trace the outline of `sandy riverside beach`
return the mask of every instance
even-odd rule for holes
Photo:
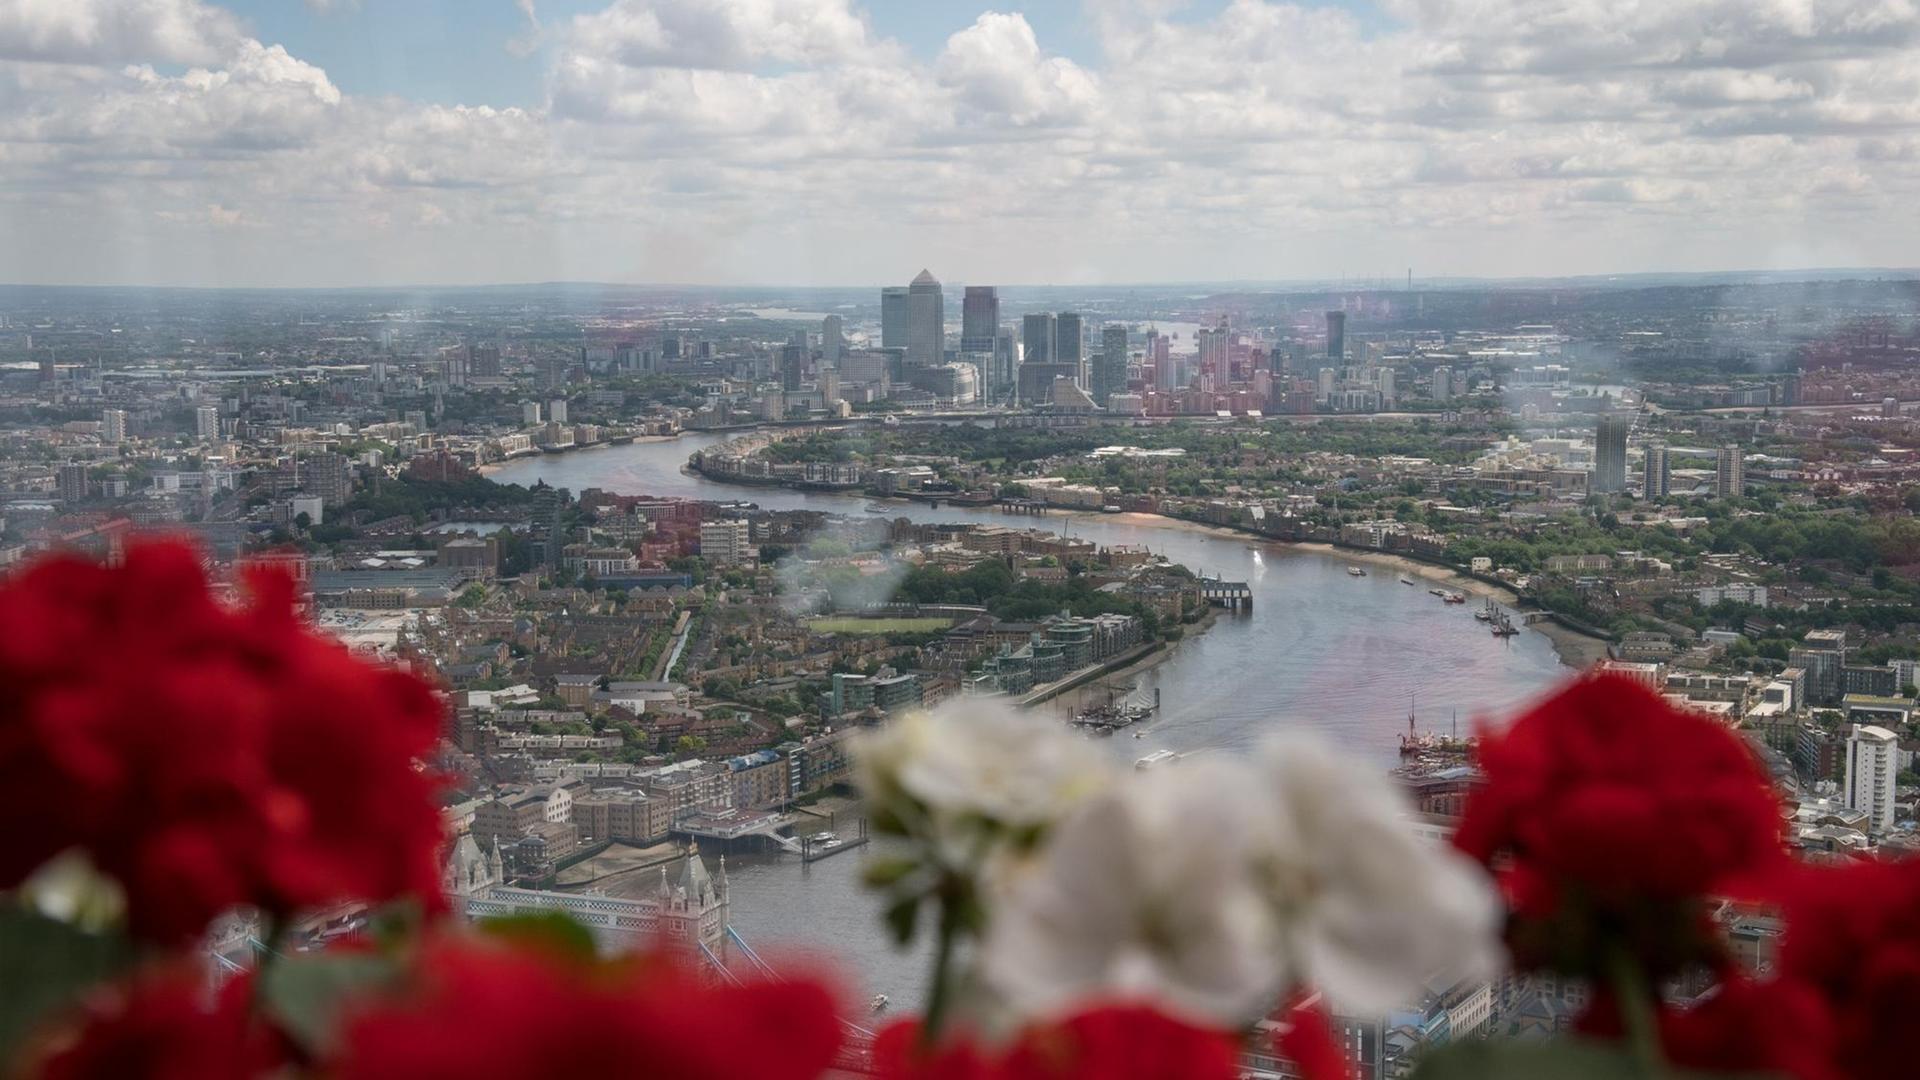
[[[1283,550],[1310,552],[1355,563],[1391,569],[1425,583],[1476,596],[1487,597],[1510,607],[1517,605],[1519,597],[1509,588],[1493,585],[1446,567],[1394,553],[1345,548],[1319,542],[1286,542],[1229,527],[1189,521],[1156,514],[1131,512],[1119,514],[1085,511],[1046,514],[1038,521],[1083,519],[1121,522],[1156,528],[1175,529],[1266,545]],[[1529,628],[1547,636],[1563,664],[1582,670],[1609,656],[1609,641],[1572,629],[1550,618],[1527,624]],[[1146,666],[1163,661],[1172,650],[1162,650],[1142,662]]]

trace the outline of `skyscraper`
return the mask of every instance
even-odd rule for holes
[[[1325,315],[1327,327],[1327,358],[1337,362],[1343,361],[1346,354],[1345,331],[1346,312],[1342,311],[1327,311]]]
[[[780,374],[782,389],[786,391],[796,391],[800,389],[807,350],[801,345],[789,344],[782,347],[780,357]]]
[[[991,377],[989,381],[989,400],[996,401],[1005,400],[1017,384],[1020,361],[1020,349],[1015,332],[1009,327],[999,328],[996,334]]]
[[[1450,401],[1454,391],[1452,378],[1453,374],[1452,369],[1446,366],[1435,367],[1432,376],[1432,399],[1441,402]]]
[[[217,440],[220,435],[220,421],[218,408],[214,406],[200,406],[195,410],[196,426],[196,437],[203,441]]]
[[[1668,447],[1662,444],[1651,444],[1646,447],[1643,475],[1643,498],[1650,499],[1666,498],[1670,493],[1671,477]]]
[[[1624,490],[1626,486],[1626,450],[1633,417],[1625,413],[1601,413],[1596,425],[1594,467],[1590,489],[1593,493],[1610,493]]]
[[[924,269],[910,284],[908,292],[908,316],[907,359],[910,365],[931,366],[942,362],[944,350],[944,308],[942,291],[939,282]]]
[[[822,321],[822,360],[828,364],[838,364],[844,348],[844,323],[839,315],[828,314]]]
[[[1110,396],[1125,390],[1127,382],[1128,332],[1126,326],[1108,325],[1102,330],[1102,350],[1093,372],[1091,395],[1097,405],[1105,407]]]
[[[1052,362],[1071,366],[1073,370],[1067,374],[1076,380],[1082,388],[1086,388],[1088,382],[1084,346],[1084,331],[1082,318],[1078,313],[1062,312],[1055,316],[1055,328],[1053,358]]]
[[[999,305],[996,288],[991,286],[967,286],[963,293],[962,324],[959,350],[963,353],[993,353],[994,340],[999,327]]]
[[[881,348],[906,348],[909,334],[909,290],[905,287],[884,287],[881,291]]]
[[[1738,446],[1725,446],[1718,451],[1716,465],[1716,493],[1723,497],[1740,497],[1744,495],[1745,488],[1744,469],[1744,458]]]
[[[1052,363],[1055,330],[1055,317],[1049,313],[1032,313],[1024,316],[1022,326],[1023,364]]]

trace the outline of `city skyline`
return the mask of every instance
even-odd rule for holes
[[[0,97],[13,107],[1,130],[0,215],[11,235],[0,278],[15,283],[329,287],[576,281],[853,286],[894,279],[900,267],[942,262],[942,280],[1092,285],[1148,281],[1255,281],[1505,277],[1894,265],[1909,261],[1920,183],[1920,11],[1860,0],[1806,6],[1686,0],[1643,10],[1550,12],[1515,0],[1409,0],[1030,3],[1006,13],[957,2],[905,6],[837,0],[487,0],[469,5],[175,0],[0,2]]]

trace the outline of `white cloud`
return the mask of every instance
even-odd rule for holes
[[[1019,126],[1075,123],[1088,119],[1099,98],[1097,79],[1068,59],[1044,56],[1032,28],[1021,14],[983,13],[971,27],[950,36],[934,68],[941,84],[958,92],[960,103],[972,117]]]
[[[607,10],[574,17],[571,34],[576,48],[631,67],[750,69],[764,64],[825,65],[857,59],[872,44],[865,20],[844,0],[617,0]]]
[[[0,218],[30,240],[0,258],[0,279],[84,278],[90,265],[116,266],[130,232],[185,246],[217,231],[222,261],[183,259],[184,273],[242,264],[276,280],[892,280],[925,263],[949,279],[1048,280],[1326,276],[1413,264],[1433,273],[1593,272],[1661,259],[1674,268],[1763,264],[1781,251],[1834,250],[1829,237],[1870,217],[1877,226],[1846,249],[1866,261],[1906,263],[1920,219],[1920,18],[1913,0],[1382,0],[1393,22],[1366,27],[1340,7],[1236,0],[1209,14],[1170,0],[1096,0],[1087,6],[1098,58],[1066,59],[1020,15],[985,11],[926,57],[877,34],[854,0],[618,0],[594,13],[542,24],[531,0],[515,0],[526,29],[508,48],[549,57],[546,100],[518,109],[465,108],[351,95],[294,51],[248,39],[230,14],[195,0],[0,0]]]
[[[241,40],[238,20],[227,11],[197,0],[0,0],[0,59],[79,63],[117,63],[139,61],[207,63],[216,61]]]

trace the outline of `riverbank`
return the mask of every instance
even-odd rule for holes
[[[1510,588],[1484,581],[1450,567],[1398,553],[1346,548],[1323,542],[1280,540],[1245,529],[1141,512],[1114,514],[1085,511],[1070,511],[1042,516],[1041,522],[1051,519],[1116,521],[1147,527],[1182,531],[1216,538],[1258,542],[1291,551],[1299,551],[1404,574],[1427,586],[1443,587],[1511,607],[1519,605],[1519,595]],[[1610,642],[1548,618],[1526,624],[1547,637],[1563,665],[1582,670],[1610,656]]]
[[[584,445],[569,446],[563,449],[525,454],[478,466],[475,471],[482,477],[490,477],[501,470],[518,464],[525,460],[545,456],[573,455],[605,450],[619,449],[635,445],[671,442],[681,439],[683,432],[670,435],[640,435],[617,442],[602,442]]]

